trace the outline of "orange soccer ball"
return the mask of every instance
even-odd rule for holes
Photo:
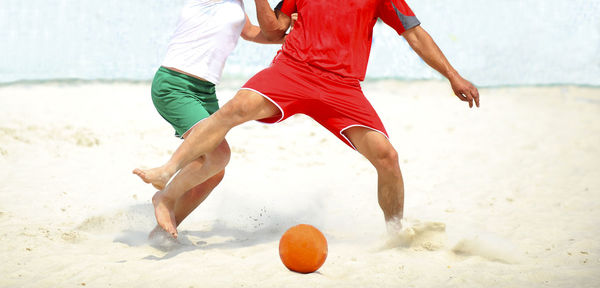
[[[327,241],[324,235],[316,228],[310,225],[305,224],[301,224],[289,228],[281,237],[279,245],[279,251],[280,257],[284,265],[290,270],[301,273],[311,273],[319,269],[325,261],[328,253]]]

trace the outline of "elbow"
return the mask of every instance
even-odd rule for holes
[[[262,23],[258,23],[260,24],[261,31],[265,38],[269,40],[270,41],[274,41],[282,39],[287,31],[287,26],[285,26],[276,19],[270,19],[270,21],[266,21]]]
[[[423,48],[420,42],[418,41],[412,41],[414,42],[409,42],[409,46],[411,47],[413,51],[419,55],[422,55],[423,49]]]
[[[285,34],[286,30],[281,29],[277,29],[277,30],[264,31],[262,32],[266,39],[273,42],[278,43],[282,43],[285,36]]]
[[[411,48],[418,54],[420,54],[422,52],[423,48],[423,44],[422,37],[416,34],[411,34],[405,33],[404,38],[405,36],[405,39]]]
[[[243,37],[241,38],[247,41],[251,41],[252,39],[252,37],[243,31],[240,36]]]

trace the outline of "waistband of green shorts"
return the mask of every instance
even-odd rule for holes
[[[194,77],[175,71],[169,69],[163,66],[160,66],[158,70],[160,72],[167,73],[173,76],[181,78],[194,84],[195,85],[199,85],[207,87],[213,87],[216,85],[215,84],[204,80],[198,79]]]

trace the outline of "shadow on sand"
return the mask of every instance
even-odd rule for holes
[[[148,204],[131,206],[127,211],[118,214],[122,216],[111,223],[134,219],[143,219],[143,221],[137,221],[128,225],[121,225],[121,230],[113,241],[133,247],[138,247],[148,245],[165,253],[163,256],[149,255],[143,258],[149,260],[162,260],[172,258],[182,253],[196,250],[227,249],[234,249],[278,241],[282,234],[290,227],[300,223],[297,219],[306,219],[306,213],[299,212],[295,215],[271,215],[267,218],[261,219],[256,219],[255,225],[236,225],[220,220],[213,222],[209,230],[180,230],[178,240],[173,239],[165,230],[158,230],[152,237],[148,237],[152,228],[153,223],[152,206]],[[145,229],[139,229],[143,226],[149,227]]]

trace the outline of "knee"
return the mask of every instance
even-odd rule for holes
[[[374,152],[374,156],[372,161],[374,165],[378,170],[382,169],[386,171],[392,171],[399,170],[398,154],[396,150],[390,145],[386,145],[378,148]]]
[[[231,155],[231,151],[229,146],[226,140],[222,140],[224,141],[216,148],[212,154],[211,161],[214,161],[219,167],[223,168],[229,163]]]

